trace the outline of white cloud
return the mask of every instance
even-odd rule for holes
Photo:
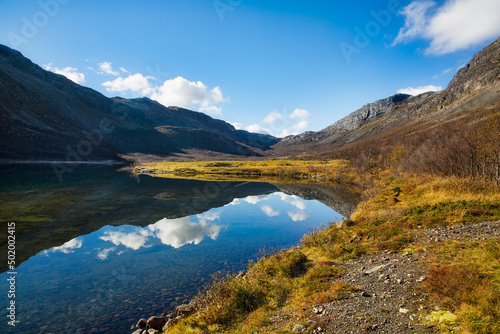
[[[261,205],[261,210],[269,217],[274,217],[279,215],[280,213],[279,211],[275,210],[270,206],[266,205],[262,206]]]
[[[216,221],[214,220],[219,220],[220,218],[221,211],[209,211],[205,213],[197,215],[197,217],[199,220],[199,222],[201,222],[205,223],[210,221],[211,222]]]
[[[96,256],[98,259],[103,260],[103,261],[107,259],[110,253],[116,250],[116,248],[114,247],[110,248],[104,249],[100,251],[99,251],[97,255]]]
[[[129,93],[138,94],[144,96],[150,95],[155,91],[150,81],[155,79],[149,76],[145,77],[141,74],[137,74],[131,75],[126,78],[119,77],[112,81],[108,81],[102,84],[108,92],[117,93],[117,92],[124,93]]]
[[[272,124],[276,122],[278,120],[282,120],[283,116],[281,113],[276,112],[272,112],[270,113],[264,117],[263,122],[265,124]]]
[[[299,198],[296,196],[292,196],[282,193],[279,194],[279,195],[282,201],[283,201],[292,205],[298,209],[299,210],[305,210],[307,207],[304,201]]]
[[[200,112],[204,112],[210,115],[221,115],[222,111],[220,107],[216,105],[228,101],[223,95],[222,90],[218,86],[210,90],[200,81],[194,82],[189,81],[179,76],[174,79],[166,80],[161,86],[156,88],[150,96],[153,99],[166,106],[175,106],[190,109],[197,105]]]
[[[231,122],[227,122],[230,124],[237,130],[239,130],[243,129],[243,127],[241,123]]]
[[[398,90],[398,93],[403,94],[407,94],[415,96],[427,92],[432,91],[434,92],[443,90],[443,87],[439,86],[430,85],[426,86],[422,86],[414,88],[413,87],[409,87]]]
[[[418,38],[430,40],[430,46],[425,50],[426,54],[442,55],[469,48],[482,43],[490,39],[496,38],[500,33],[500,1],[494,0],[449,0],[439,8],[434,1],[415,0],[404,8],[400,13],[406,17],[405,24],[392,44],[406,43]]]
[[[130,233],[126,233],[115,231],[106,231],[105,236],[99,237],[104,241],[110,241],[116,246],[122,245],[126,247],[134,250],[138,250],[142,247],[144,247],[148,239],[148,234],[143,230],[137,233],[134,232]]]
[[[288,216],[295,222],[298,222],[306,220],[310,215],[310,213],[307,213],[303,211],[300,211],[296,212],[288,212]]]
[[[302,120],[308,119],[312,117],[311,113],[308,111],[304,109],[295,109],[293,113],[290,115],[290,119],[293,119],[298,118]]]
[[[53,247],[50,251],[54,252],[59,252],[67,254],[73,252],[77,249],[82,247],[83,242],[80,238],[75,238],[65,243],[61,246]]]
[[[274,111],[265,116],[262,123],[269,125],[271,129],[263,127],[257,124],[254,124],[246,128],[248,131],[273,135],[277,137],[285,137],[289,135],[296,135],[306,130],[309,125],[309,119],[313,116],[308,110],[296,108],[287,118],[283,113]]]
[[[221,227],[216,225],[209,225],[204,222],[196,223],[191,222],[189,217],[184,218],[168,220],[170,219],[163,219],[152,225],[148,226],[148,227],[163,244],[168,245],[175,248],[179,248],[187,244],[198,244],[207,236],[216,241],[221,230]]]
[[[143,96],[153,99],[167,107],[174,106],[189,109],[194,109],[212,116],[221,116],[222,112],[221,103],[229,102],[229,99],[225,98],[219,85],[211,89],[200,81],[193,82],[179,76],[173,79],[167,80],[162,83],[156,83],[157,79],[152,76],[146,76],[140,73],[133,74],[121,66],[120,71],[125,75],[121,77],[120,72],[114,70],[110,62],[99,63],[100,74],[106,74],[118,77],[111,81],[107,81],[102,84],[108,92],[123,94],[126,98],[129,94],[133,97]]]
[[[98,72],[98,74],[103,74],[107,75],[120,76],[120,73],[117,71],[113,70],[112,65],[112,63],[110,62],[104,61],[106,62],[99,63],[99,68],[101,72]]]
[[[266,196],[249,196],[244,199],[243,200],[250,204],[252,204],[254,205],[260,202],[265,201],[270,199],[270,196],[268,195],[264,195]]]
[[[430,18],[428,13],[431,8],[435,7],[436,3],[432,1],[424,1],[418,0],[412,2],[402,10],[399,14],[406,16],[404,27],[401,28],[398,35],[394,41],[392,45],[396,45],[400,43],[405,43],[416,38],[420,36],[426,35],[426,31]]]
[[[46,70],[54,72],[54,73],[62,75],[69,79],[78,84],[83,84],[86,82],[84,74],[79,72],[77,68],[69,67],[68,67],[61,69],[56,67],[51,63],[42,66],[46,69]]]
[[[254,124],[247,127],[246,126],[246,130],[250,132],[255,133],[267,134],[272,135],[272,131],[270,129],[264,128],[257,124]]]
[[[307,128],[308,124],[308,122],[304,120],[305,121],[300,121],[300,122],[292,126],[293,129],[299,132],[305,130]]]
[[[241,199],[236,199],[236,198],[230,203],[226,205],[229,206],[237,205],[241,204]]]

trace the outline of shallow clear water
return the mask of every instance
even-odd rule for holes
[[[249,260],[256,259],[262,249],[279,249],[298,244],[302,236],[323,224],[339,221],[342,216],[323,203],[281,191],[279,185],[238,182],[210,182],[158,179],[145,176],[136,179],[108,168],[86,167],[73,175],[71,180],[60,183],[50,176],[51,170],[38,171],[37,176],[18,181],[14,178],[33,174],[31,170],[3,171],[4,178],[0,188],[3,201],[10,201],[10,205],[1,221],[15,221],[19,254],[16,282],[16,328],[9,328],[6,308],[8,301],[7,267],[0,276],[4,286],[1,331],[20,333],[128,333],[137,320],[169,311],[196,292],[217,271],[224,270],[232,273],[246,269]],[[26,204],[19,210],[20,203]]]

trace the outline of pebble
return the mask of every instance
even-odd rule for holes
[[[297,324],[293,329],[294,332],[298,332],[303,330],[306,328],[303,325],[299,324]]]

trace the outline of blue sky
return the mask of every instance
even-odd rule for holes
[[[201,111],[251,131],[268,132],[279,136],[324,128],[367,103],[392,95],[403,89],[416,94],[424,90],[445,88],[457,70],[469,61],[472,56],[500,35],[500,0],[335,1],[255,0],[148,0],[141,1],[49,0],[0,0],[0,43],[16,49],[42,67],[64,75],[81,84],[97,90],[107,96],[139,97],[147,96],[167,105],[176,105]]]

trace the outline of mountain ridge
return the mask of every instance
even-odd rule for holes
[[[331,125],[317,132],[308,132],[279,139],[272,136],[235,129],[231,124],[199,112],[177,107],[166,107],[148,98],[127,99],[119,97],[109,98],[94,90],[77,84],[63,76],[44,70],[17,51],[0,45],[0,139],[0,160],[59,160],[63,159],[77,161],[118,159],[117,156],[152,156],[171,159],[220,159],[249,158],[315,153],[319,153],[342,147],[359,141],[376,137],[400,127],[423,122],[434,122],[457,114],[461,111],[489,105],[500,101],[500,37],[474,56],[469,63],[458,71],[445,89],[439,92],[428,92],[416,96],[397,94],[365,105]]]
[[[201,154],[258,157],[271,145],[277,143],[278,139],[269,135],[249,133],[243,130],[237,130],[229,123],[212,118],[206,114],[177,107],[167,107],[147,98],[134,99],[108,98],[96,91],[77,84],[63,76],[44,70],[16,50],[0,45],[0,126],[0,160],[74,160],[78,161],[118,159],[118,155],[144,154],[160,156],[189,154],[190,150],[196,149]],[[164,126],[183,127],[185,131],[178,131],[179,138],[174,141],[158,129]],[[201,141],[207,137],[211,138],[211,147],[193,144],[193,132],[188,129],[197,129],[196,133]]]
[[[499,38],[476,54],[469,63],[458,71],[450,82],[445,90],[437,92],[428,92],[415,96],[398,94],[369,103],[326,128],[316,132],[308,132],[294,136],[285,137],[273,147],[274,151],[289,154],[303,153],[313,150],[323,151],[338,148],[365,139],[372,138],[401,126],[423,121],[433,121],[445,118],[464,110],[485,106],[500,101],[500,94],[498,94],[500,87],[500,38]]]

